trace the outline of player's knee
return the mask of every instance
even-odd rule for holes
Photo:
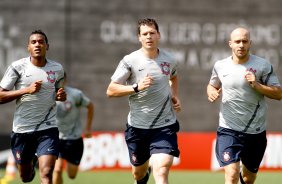
[[[75,173],[68,173],[68,177],[71,179],[75,179],[77,174]]]
[[[225,175],[228,180],[234,182],[239,181],[240,171],[239,169],[230,169],[232,170],[225,171]]]
[[[75,179],[76,177],[76,175],[69,175],[70,180],[71,179]]]
[[[136,171],[132,173],[134,180],[138,180],[136,181],[143,179],[146,175],[146,173],[143,173],[139,171]]]
[[[133,173],[133,176],[134,180],[141,180],[144,176],[138,173]]]
[[[40,171],[40,175],[44,178],[52,178],[53,170],[53,168],[51,167],[43,167],[45,168],[41,168]]]
[[[53,177],[62,177],[63,173],[63,171],[54,169],[53,173]]]
[[[69,178],[71,179],[75,179],[76,177],[78,172],[78,168],[76,167],[71,167],[73,168],[69,168],[67,172]]]
[[[155,174],[159,176],[164,176],[168,175],[169,171],[169,167],[163,167],[153,170],[157,173]]]
[[[250,176],[248,177],[244,177],[244,179],[243,179],[245,184],[254,184],[256,178],[254,177]]]

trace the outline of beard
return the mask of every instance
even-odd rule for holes
[[[249,56],[249,49],[245,49],[247,50],[240,51],[236,51],[235,53],[237,57],[237,58],[242,59],[244,59]]]

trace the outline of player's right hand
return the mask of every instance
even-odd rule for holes
[[[211,102],[213,102],[220,97],[221,89],[220,87],[218,90],[211,90],[208,94],[208,100]]]
[[[40,80],[33,82],[28,88],[28,93],[31,94],[32,94],[39,91],[41,88],[42,84],[42,80]]]
[[[138,90],[141,91],[150,87],[153,83],[153,77],[147,74],[147,76],[142,80],[138,83]]]

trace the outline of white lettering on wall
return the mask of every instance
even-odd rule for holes
[[[121,23],[117,23],[112,21],[106,21],[108,20],[101,22],[100,34],[101,38],[105,43],[120,42],[131,42],[135,43],[137,42],[136,37],[137,39],[137,35],[136,31],[133,31],[136,29],[134,25],[130,23],[126,22]]]
[[[28,53],[27,52],[25,49],[16,47],[13,44],[12,38],[17,36],[19,31],[18,27],[12,26],[8,28],[8,32],[5,32],[4,24],[4,20],[0,15],[0,77],[2,77],[7,68],[11,63],[12,62],[21,58]]]
[[[264,158],[261,164],[261,167],[272,168],[282,168],[282,135],[276,135],[272,134],[267,136],[268,141],[267,142],[267,147],[265,153]]]
[[[178,45],[180,44],[185,45],[204,44],[208,45],[217,44],[222,44],[229,40],[229,36],[231,31],[236,27],[244,25],[251,31],[251,39],[257,44],[266,44],[272,46],[280,46],[280,34],[281,30],[279,25],[275,24],[263,25],[247,25],[243,20],[237,23],[222,23],[218,24],[209,22],[204,23],[192,22],[182,22],[160,23],[159,25],[162,38],[162,42],[169,44]],[[103,20],[100,26],[100,32],[101,40],[106,43],[111,43],[125,41],[129,41],[133,43],[137,42],[136,36],[137,36],[135,23],[129,22],[117,22],[109,20]]]
[[[280,26],[276,24],[262,25],[248,25],[245,20],[241,20],[237,23],[222,23],[218,24],[209,22],[204,23],[192,22],[181,22],[161,23],[159,24],[161,35],[161,43],[171,45],[171,48],[166,48],[173,52],[178,63],[186,69],[191,69],[198,68],[204,70],[210,70],[213,66],[214,62],[219,59],[223,59],[231,54],[228,43],[230,33],[235,27],[242,26],[247,27],[251,32],[251,39],[255,46],[263,45],[263,49],[251,50],[253,53],[268,60],[273,66],[276,71],[279,66],[280,58],[282,57],[281,48],[279,51],[281,33]],[[117,22],[109,20],[106,20],[101,23],[101,40],[106,43],[115,43],[126,42],[137,43],[138,40],[136,34],[136,27],[135,23],[123,22]],[[182,49],[174,49],[180,47]]]
[[[80,166],[81,171],[82,170],[87,170],[89,169],[96,168],[109,167],[107,168],[115,167],[116,163],[119,167],[130,167],[130,161],[129,161],[127,148],[125,143],[123,134],[119,133],[117,133],[113,135],[111,134],[101,134],[92,138],[84,139],[84,151]]]

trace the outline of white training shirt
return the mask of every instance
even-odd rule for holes
[[[115,72],[111,78],[115,82],[122,84],[133,85],[131,84],[137,83],[141,80],[147,75],[153,76],[153,84],[148,88],[142,91],[133,94],[129,96],[129,101],[130,111],[128,115],[128,124],[134,127],[138,128],[149,129],[162,127],[170,125],[176,122],[176,118],[175,113],[172,107],[171,96],[171,89],[169,83],[169,79],[175,75],[176,75],[176,64],[173,59],[173,58],[169,53],[159,50],[159,54],[157,58],[153,59],[145,57],[140,48],[140,50],[135,51],[130,54],[125,56],[120,62]]]
[[[267,106],[263,95],[252,88],[245,78],[246,72],[250,71],[255,74],[257,82],[269,86],[281,86],[276,76],[270,63],[264,59],[251,54],[249,60],[243,64],[234,64],[231,57],[221,60],[216,62],[214,66],[209,84],[218,88],[222,87],[222,102],[220,107],[219,120],[219,126],[242,132],[253,134],[259,133],[266,130],[266,114]]]
[[[81,119],[80,115],[81,107],[86,107],[90,104],[90,100],[81,90],[67,86],[66,85],[64,89],[67,95],[67,100],[63,102],[57,101],[57,123],[59,130],[59,135],[60,139],[69,140],[74,140],[80,138],[82,134],[82,126]]]
[[[41,89],[37,92],[33,94],[27,94],[23,95],[18,99],[16,101],[16,109],[14,114],[13,127],[13,131],[17,133],[22,133],[48,129],[48,128],[57,127],[55,117],[56,113],[56,109],[55,96],[56,98],[55,86],[63,79],[64,73],[62,65],[54,61],[47,59],[47,64],[43,67],[38,67],[32,64],[29,57],[27,57],[14,62],[9,66],[4,75],[0,84],[1,88],[8,90],[16,90],[24,88],[29,86],[33,82],[40,80],[42,80],[42,84]]]

